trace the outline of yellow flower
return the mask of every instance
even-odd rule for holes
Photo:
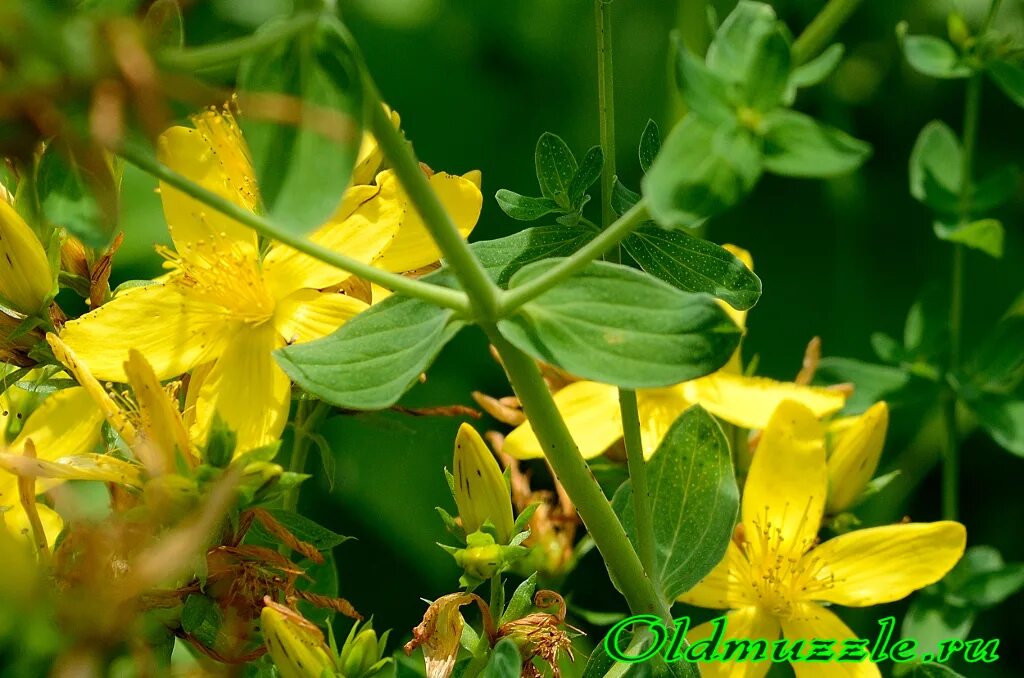
[[[966,529],[958,522],[912,523],[871,528],[851,532],[817,545],[817,537],[825,507],[828,482],[823,430],[814,413],[797,402],[782,402],[764,431],[745,484],[741,510],[741,524],[721,563],[702,581],[678,600],[705,608],[730,609],[722,642],[734,638],[763,639],[770,643],[782,636],[791,640],[815,638],[842,640],[855,637],[851,629],[821,603],[860,607],[896,601],[942,578],[962,556],[966,539]],[[873,663],[800,663],[792,664],[798,678],[825,676],[880,676]],[[771,662],[711,662],[701,666],[704,676],[764,677]],[[711,622],[694,628],[686,637],[691,643],[712,635]]]
[[[833,422],[833,448],[827,462],[829,482],[828,498],[826,507],[829,514],[835,515],[849,509],[858,499],[877,468],[884,444],[888,423],[888,406],[883,402],[878,402],[858,417],[846,418]]]
[[[715,373],[670,387],[638,390],[637,395],[642,441],[645,457],[651,456],[676,418],[692,405],[697,404],[723,420],[746,429],[763,429],[778,405],[785,400],[799,401],[820,417],[839,411],[845,403],[845,396],[838,391],[740,374],[739,348],[728,363]],[[557,391],[554,400],[583,456],[588,459],[599,456],[623,436],[617,388],[590,381],[576,381]],[[505,440],[503,452],[520,459],[541,458],[544,451],[527,421],[512,431]],[[741,329],[745,328],[746,313],[722,305]],[[726,244],[726,247],[751,268],[752,264],[749,252]]]
[[[0,519],[12,532],[30,535],[29,523],[19,497],[17,471],[24,473],[28,466],[64,461],[69,458],[90,458],[97,455],[89,454],[99,442],[103,416],[93,404],[89,394],[80,386],[57,391],[50,395],[28,416],[20,432],[0,455],[0,507],[7,509],[0,515]],[[59,514],[44,505],[36,504],[48,540],[52,542],[63,526]],[[23,457],[29,440],[33,443],[36,460]],[[7,408],[4,401],[0,406]]]
[[[366,307],[366,303],[332,290],[352,276],[283,245],[273,245],[262,255],[255,232],[167,185],[160,184],[163,207],[176,252],[167,252],[171,273],[153,284],[125,291],[105,305],[64,326],[63,339],[99,380],[127,381],[124,364],[132,347],[144,354],[161,380],[192,371],[186,398],[187,422],[192,439],[203,446],[216,413],[238,436],[237,454],[276,441],[285,426],[290,402],[290,381],[271,356],[274,350],[289,343],[309,341],[328,334]],[[409,270],[438,259],[438,253],[392,172],[381,172],[375,185],[351,185],[334,217],[309,237],[315,243],[395,271]],[[159,142],[159,159],[170,168],[245,209],[258,212],[260,200],[246,146],[231,113],[210,110],[194,118],[195,128],[173,127],[162,135]],[[463,233],[467,234],[475,224],[483,201],[479,189],[468,179],[437,172],[429,180]]]
[[[4,198],[0,196],[0,302],[25,315],[33,315],[39,312],[56,291],[54,277],[44,248],[32,230]]]

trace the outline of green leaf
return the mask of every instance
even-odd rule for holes
[[[971,578],[957,593],[974,605],[980,607],[991,607],[1001,603],[1024,588],[1024,563],[1015,563],[1001,567],[995,571],[981,573]]]
[[[969,402],[970,407],[978,418],[979,423],[997,443],[1007,450],[1019,456],[1024,456],[1024,400],[1017,399],[1012,396],[1006,396],[994,395],[984,395]]]
[[[652,163],[660,150],[662,144],[659,127],[653,119],[649,119],[644,128],[641,135],[638,152],[640,165],[644,173],[648,172]]]
[[[559,206],[553,199],[542,197],[530,197],[521,195],[506,189],[500,189],[495,193],[495,198],[500,208],[511,218],[523,221],[533,221],[547,214],[559,211]]]
[[[624,214],[636,204],[640,200],[641,196],[624,185],[620,181],[616,180],[613,190],[611,202],[613,210],[620,216]]]
[[[393,295],[353,318],[332,334],[314,341],[283,348],[274,353],[278,363],[295,383],[307,391],[338,407],[366,410],[381,409],[393,405],[418,379],[429,366],[446,343],[465,325],[455,318],[452,311],[400,295]]]
[[[505,287],[514,273],[528,264],[548,258],[569,256],[589,241],[593,235],[591,231],[578,227],[555,226],[553,225],[529,228],[509,236],[497,239],[472,243],[470,247],[485,269],[499,286]],[[423,278],[427,281],[432,281],[435,274]]]
[[[773,109],[783,102],[791,70],[791,45],[787,34],[781,30],[781,24],[776,23],[776,29],[766,34],[759,48],[759,55],[750,65],[744,91],[746,103],[755,110],[765,112]]]
[[[538,140],[535,153],[536,174],[543,196],[554,199],[559,205],[566,209],[571,209],[568,200],[570,186],[578,168],[577,163],[570,149],[562,139],[553,133],[545,132]]]
[[[821,360],[814,381],[824,384],[853,383],[855,387],[853,395],[848,399],[844,412],[851,413],[861,413],[880,400],[886,400],[891,406],[913,399],[922,389],[922,384],[901,368],[874,364],[846,358],[827,357]]]
[[[506,339],[535,358],[553,364],[579,377],[630,388],[646,388],[672,385],[708,374],[724,365],[738,344],[740,333],[722,308],[710,297],[686,293],[637,270],[605,262],[593,262],[580,273],[527,303],[513,316],[498,322],[498,329]],[[510,280],[510,290],[540,276],[560,261],[546,260],[523,268]]]
[[[1002,60],[996,60],[988,64],[988,73],[996,84],[1008,98],[1020,107],[1024,107],[1024,68],[1019,63]]]
[[[923,128],[916,141],[910,157],[909,173],[910,179],[910,191],[913,197],[936,210],[945,213],[955,212],[959,206],[959,194],[962,182],[962,152],[959,141],[951,129],[942,121],[932,121]]]
[[[977,213],[983,213],[1001,206],[1016,195],[1020,187],[1020,169],[1015,165],[1004,165],[987,176],[975,182],[972,194],[972,208]]]
[[[771,6],[765,3],[741,0],[722,23],[707,51],[707,66],[720,76],[731,82],[744,85],[750,82],[751,71],[758,66],[757,62],[763,58],[764,43],[771,35],[779,30],[779,23]]]
[[[673,424],[647,465],[651,509],[654,516],[654,538],[656,549],[655,576],[667,599],[671,601],[697,584],[723,559],[734,529],[739,507],[739,491],[735,478],[729,446],[719,425],[704,409],[697,405],[684,412]],[[613,505],[632,541],[636,544],[636,528],[631,484],[627,481],[615,494]]]
[[[187,597],[181,613],[181,625],[184,632],[194,637],[207,647],[215,649],[222,620],[220,611],[215,602],[206,596],[199,594],[192,594]]]
[[[979,220],[963,225],[951,225],[940,220],[934,222],[933,227],[935,235],[942,240],[961,244],[983,252],[996,259],[1001,259],[1003,254],[1004,229],[1002,223],[998,219],[988,218]]]
[[[947,41],[933,36],[923,35],[902,35],[901,46],[908,63],[919,73],[935,78],[948,79],[964,78],[970,76],[973,71],[964,63],[954,47]],[[905,24],[901,24],[902,30],[905,31]],[[901,31],[901,27],[896,30]]]
[[[501,617],[499,625],[518,619],[526,615],[533,605],[533,599],[537,584],[537,573],[533,573],[517,587],[510,599],[506,608]]]
[[[282,509],[265,509],[274,519],[301,541],[311,544],[319,551],[328,551],[351,538],[336,533],[308,518],[295,512]],[[281,541],[274,536],[257,520],[253,525],[250,534],[267,543],[277,544]]]
[[[978,388],[991,392],[1008,394],[1018,387],[1024,377],[1024,352],[1019,348],[1024,345],[1024,308],[1019,309],[1014,308],[996,324],[975,351],[968,364],[968,370]]]
[[[675,54],[675,76],[682,100],[690,111],[710,123],[720,124],[735,120],[737,115],[729,96],[730,84],[710,69],[684,45],[678,33],[674,32],[672,38]]]
[[[710,294],[725,301],[738,310],[750,309],[761,296],[761,281],[745,264],[727,250],[715,244],[678,231],[668,231],[656,227],[642,226],[623,241],[624,248],[643,270],[683,291]]]
[[[838,176],[849,172],[860,166],[871,153],[870,145],[834,128],[828,127],[801,113],[788,110],[778,110],[765,117],[766,130],[765,135],[764,166],[767,171],[784,176],[813,178]]]
[[[844,45],[836,43],[830,46],[814,59],[794,69],[790,75],[789,86],[794,89],[806,88],[819,84],[835,71],[845,52]]]
[[[504,638],[497,643],[481,673],[482,678],[519,678],[522,668],[522,661],[515,641],[511,638]]]
[[[87,246],[104,250],[112,239],[118,224],[119,198],[119,180],[110,164],[102,154],[86,153],[77,158],[58,138],[48,145],[37,166],[36,189],[43,215],[48,222],[65,228]]]
[[[652,215],[659,225],[666,228],[693,227],[703,219],[720,213],[741,200],[753,187],[759,178],[762,170],[760,142],[747,130],[736,125],[713,127],[691,113],[673,129],[642,183],[642,189]]]
[[[183,18],[180,6],[177,0],[156,0],[147,9],[143,22],[143,26],[153,45],[168,48],[182,48],[184,44]]]
[[[569,202],[572,209],[577,211],[581,209],[585,201],[585,193],[601,175],[604,163],[604,155],[601,147],[595,146],[588,150],[581,162],[569,185],[568,192]]]
[[[246,106],[241,123],[252,155],[254,169],[269,216],[292,232],[305,233],[326,222],[336,211],[349,181],[360,142],[361,78],[352,49],[336,19],[325,14],[314,29],[242,60],[238,78],[238,90],[253,101]],[[259,97],[276,97],[283,108],[272,118],[261,106]]]
[[[939,643],[948,639],[963,640],[967,638],[976,617],[974,610],[965,607],[949,605],[942,596],[929,592],[923,592],[914,597],[902,623],[901,636],[905,638],[914,638],[923,649],[938,649]]]

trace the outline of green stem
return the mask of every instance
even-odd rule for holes
[[[500,620],[505,607],[504,596],[504,584],[501,574],[497,574],[490,579],[490,594],[489,607],[496,626],[500,624]]]
[[[637,395],[633,390],[619,389],[619,400],[627,459],[628,471],[631,484],[638,544],[637,549],[640,560],[649,576],[655,576],[656,552],[650,490],[647,482],[645,461],[640,428]]]
[[[616,173],[615,135],[614,88],[613,59],[611,25],[611,0],[594,0],[598,49],[598,88],[600,135],[600,145],[604,152],[604,164],[601,178],[602,214],[602,225],[606,230],[614,219],[614,211],[612,207],[612,198]]]
[[[583,522],[598,548],[633,614],[656,614],[670,624],[671,618],[668,607],[654,586],[612,508],[578,449],[558,411],[550,392],[535,362],[504,339],[492,324],[483,327],[498,352],[514,390],[544,450],[548,461],[576,507]]]
[[[237,61],[246,56],[259,53],[312,27],[320,16],[315,13],[304,13],[270,26],[254,34],[239,38],[201,47],[191,48],[167,49],[159,53],[158,60],[163,66],[182,71],[195,71]]]
[[[613,50],[611,27],[611,14],[612,0],[594,0],[594,5],[598,50],[599,139],[605,158],[601,176],[602,216],[602,230],[608,230],[615,220],[612,199],[616,174]],[[655,544],[651,504],[646,475],[646,467],[640,429],[637,395],[633,390],[619,389],[619,399],[629,473],[632,489],[639,558],[649,577],[655,573]],[[617,247],[610,257],[616,261],[621,260]]]
[[[322,401],[316,401],[314,405],[312,400],[303,399],[298,402],[294,426],[293,447],[288,469],[292,473],[304,473],[311,439],[308,433],[318,428],[325,418],[330,410],[329,405]],[[284,497],[283,506],[286,510],[295,511],[298,505],[300,486],[294,486]]]
[[[945,434],[942,470],[942,515],[945,520],[954,520],[958,519],[959,489],[959,435],[956,420],[957,396],[950,388],[943,396],[943,402],[942,409]]]
[[[502,317],[507,316],[520,306],[543,293],[583,269],[590,263],[615,246],[650,218],[645,202],[642,198],[638,203],[571,256],[563,260],[542,275],[505,293],[502,300],[500,311]]]
[[[795,66],[805,63],[817,55],[858,7],[862,0],[830,0],[806,28],[793,44],[792,49],[793,62]]]
[[[195,199],[252,229],[262,236],[278,241],[318,260],[397,292],[466,314],[471,312],[466,295],[458,291],[426,283],[389,272],[322,246],[285,229],[265,218],[255,214],[198,185],[162,164],[146,153],[130,147],[124,147],[116,152],[126,161]]]
[[[375,137],[428,231],[469,296],[469,300],[478,318],[492,321],[498,317],[500,290],[474,255],[422,171],[409,143],[396,128],[384,109],[375,86],[367,74],[365,87],[370,104],[371,115],[370,126]]]

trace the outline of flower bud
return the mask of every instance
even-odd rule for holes
[[[318,628],[295,612],[276,604],[271,603],[263,608],[260,618],[265,643],[269,654],[282,678],[320,678],[335,675],[335,663]]]
[[[382,670],[389,662],[389,658],[382,658],[386,644],[387,632],[379,640],[375,631],[369,623],[360,629],[357,621],[352,628],[341,651],[339,661],[341,674],[346,678],[368,678]]]
[[[827,505],[828,512],[833,515],[843,512],[855,503],[873,476],[877,468],[884,444],[888,423],[888,408],[885,402],[879,402],[857,417],[840,433],[828,461],[829,487]]]
[[[46,252],[35,234],[11,205],[4,200],[0,200],[0,297],[17,311],[26,315],[35,315],[48,302],[55,290],[53,276]]]
[[[513,535],[514,523],[510,493],[497,462],[478,433],[469,425],[461,424],[456,440],[454,458],[454,494],[462,524],[467,534],[478,531],[488,521],[494,526],[497,542],[507,544]]]
[[[962,16],[954,12],[947,17],[947,30],[950,41],[962,49],[966,47],[971,37],[970,30]]]

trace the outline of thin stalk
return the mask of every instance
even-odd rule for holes
[[[497,574],[490,579],[490,594],[489,607],[491,612],[491,616],[496,620],[496,625],[499,623],[505,607],[504,596],[504,583],[501,574]]]
[[[495,320],[498,316],[500,290],[474,255],[422,171],[409,143],[396,128],[381,104],[376,88],[367,75],[365,87],[370,103],[371,116],[370,125],[372,131],[395,173],[430,234],[467,293],[478,318],[486,320]]]
[[[267,29],[244,37],[195,48],[167,49],[159,53],[158,60],[163,66],[182,71],[195,71],[238,61],[246,56],[259,53],[312,27],[318,19],[318,13],[305,13],[273,25]]]
[[[520,306],[550,289],[581,270],[615,246],[650,218],[645,200],[641,199],[638,203],[571,256],[565,259],[542,275],[505,293],[502,299],[500,316],[507,316]]]
[[[118,155],[143,171],[163,181],[193,198],[252,229],[261,235],[285,244],[320,261],[397,292],[443,307],[453,309],[465,315],[470,313],[468,299],[462,292],[426,283],[389,272],[322,246],[287,230],[267,219],[242,208],[198,185],[167,167],[146,153],[133,148],[125,147],[117,151]]]
[[[604,152],[604,164],[601,178],[602,214],[602,226],[607,229],[614,219],[614,211],[612,207],[612,198],[616,173],[614,87],[613,59],[611,25],[611,0],[594,0],[598,50],[598,89],[600,136],[600,145]]]
[[[863,0],[830,0],[826,5],[805,29],[792,45],[792,56],[794,65],[800,65],[815,57],[825,46],[859,6]]]
[[[504,339],[492,324],[483,327],[498,352],[514,390],[545,452],[545,456],[574,504],[583,522],[598,548],[633,614],[656,614],[670,624],[671,620],[669,609],[646,572],[614,511],[580,453],[556,407],[550,392],[535,362]]]
[[[292,473],[303,473],[306,465],[310,444],[312,440],[309,433],[319,427],[330,410],[328,404],[322,401],[312,401],[304,399],[299,401],[295,419],[292,452],[288,469]],[[300,486],[294,486],[284,497],[283,506],[286,510],[295,511],[298,505]]]
[[[646,463],[644,456],[639,419],[637,396],[635,390],[619,389],[619,400],[627,459],[628,471],[631,485],[638,544],[637,548],[639,557],[647,574],[653,577],[655,572],[656,554],[652,508],[652,501],[646,475]]]
[[[598,69],[599,137],[605,158],[601,176],[602,226],[605,231],[613,224],[615,217],[612,201],[616,172],[613,49],[612,43],[611,18],[612,0],[594,0],[594,5],[598,52]],[[632,485],[638,556],[648,576],[654,576],[656,557],[653,521],[640,428],[636,391],[620,388],[618,393],[630,481]],[[609,254],[616,263],[622,258],[616,246]]]

